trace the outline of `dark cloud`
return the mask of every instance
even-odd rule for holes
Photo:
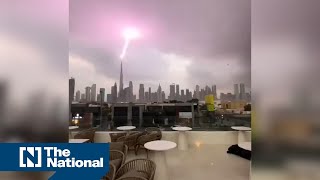
[[[127,78],[134,81],[157,81],[163,79],[163,75],[167,73],[168,66],[163,59],[163,56],[170,54],[182,56],[191,61],[192,66],[186,68],[189,79],[184,80],[189,84],[198,83],[203,84],[208,81],[232,87],[232,83],[246,82],[250,87],[250,77],[251,31],[250,0],[202,0],[198,1],[170,0],[155,1],[143,0],[137,1],[125,0],[121,1],[113,0],[103,1],[105,0],[82,1],[70,0],[70,27],[71,41],[78,43],[80,47],[89,45],[95,49],[84,49],[85,53],[77,51],[80,55],[87,54],[85,58],[94,64],[98,70],[102,69],[110,72],[104,72],[108,76],[118,78],[119,70],[118,59],[123,43],[123,39],[121,39],[121,29],[127,26],[137,26],[143,33],[143,38],[133,42],[129,48],[127,66],[126,65]],[[224,77],[220,75],[216,78],[207,67],[214,67],[219,68],[223,67],[222,63],[227,62],[231,57],[236,63],[237,67],[233,75],[227,74]],[[95,52],[97,48],[104,52]],[[204,80],[209,77],[213,80]],[[232,80],[229,85],[229,79],[234,79]],[[217,62],[220,66],[216,66]]]

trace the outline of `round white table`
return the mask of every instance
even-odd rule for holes
[[[149,150],[153,151],[157,151],[154,154],[153,160],[157,165],[157,169],[155,173],[155,179],[160,180],[169,180],[170,178],[168,174],[167,166],[167,162],[165,154],[165,151],[175,148],[177,145],[176,143],[169,141],[162,140],[158,140],[156,141],[152,141],[144,144],[144,147]]]
[[[69,130],[79,129],[78,128],[80,127],[78,126],[69,126]]]
[[[235,130],[239,131],[238,134],[238,143],[247,141],[245,138],[245,131],[251,131],[251,128],[250,127],[240,126],[232,126],[231,128]]]
[[[188,148],[188,143],[187,138],[186,131],[189,131],[193,129],[189,127],[184,127],[180,126],[182,127],[172,127],[172,129],[179,132],[178,137],[178,149],[181,150],[187,150]]]
[[[251,151],[251,142],[240,142],[238,145],[240,148]]]
[[[129,131],[134,129],[137,127],[133,126],[119,126],[121,127],[117,127],[117,130],[125,131]]]

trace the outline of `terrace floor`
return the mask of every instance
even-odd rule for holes
[[[168,171],[171,180],[207,180],[211,179],[224,180],[249,180],[250,174],[250,161],[234,155],[225,153],[230,145],[226,145],[212,144],[208,145],[202,144],[198,146],[194,145],[188,148],[190,149],[186,151],[177,150],[177,148],[167,151],[166,150],[166,155]],[[129,151],[127,161],[137,158],[147,158],[146,153],[144,149],[141,149],[136,157],[133,151]],[[153,152],[149,153],[149,158],[153,160]],[[166,180],[164,179],[155,179],[156,180]]]

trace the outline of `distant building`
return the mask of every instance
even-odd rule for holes
[[[217,99],[217,94],[216,85],[213,85],[212,88],[212,94],[213,94],[215,99]]]
[[[86,102],[90,102],[91,98],[91,88],[90,87],[86,87],[85,89],[85,93],[86,99],[85,97],[86,101]]]
[[[162,101],[165,101],[166,100],[165,93],[166,92],[162,91]]]
[[[179,86],[180,85],[176,84],[176,91],[174,92],[176,92],[175,96],[176,94],[175,98],[176,100],[180,100],[180,91]]]
[[[93,84],[91,88],[91,101],[96,101],[96,84]]]
[[[180,99],[181,101],[185,102],[186,100],[184,92],[184,90],[181,90],[181,94]]]
[[[150,97],[151,99],[151,94],[150,96],[149,92],[145,92],[145,96],[146,102],[151,102],[151,100]],[[149,99],[150,99],[150,100],[149,100]]]
[[[150,102],[151,102],[151,87],[149,87],[149,95],[147,101]]]
[[[76,96],[75,100],[76,102],[80,102],[81,94],[79,90],[76,92]]]
[[[133,84],[131,80],[129,83],[129,91],[128,102],[134,102],[133,99]]]
[[[163,101],[162,98],[162,89],[160,85],[161,84],[159,84],[157,92],[157,102],[162,102]]]
[[[200,100],[200,89],[199,85],[196,85],[196,89],[194,94],[195,98]]]
[[[240,98],[241,100],[245,99],[245,86],[242,82],[240,85]]]
[[[118,98],[117,97],[117,84],[115,83],[113,87],[112,85],[111,92],[112,99],[111,103],[116,103]]]
[[[238,84],[234,84],[234,93],[235,99],[239,99],[239,85]]]
[[[144,84],[140,84],[139,87],[139,102],[145,102],[145,98],[144,95],[145,97],[144,88]]]
[[[99,102],[100,104],[101,100],[101,95],[99,94],[97,94],[97,102]]]
[[[82,102],[86,101],[86,95],[84,93],[82,94],[81,95],[80,101]]]
[[[175,84],[171,84],[173,85],[170,85],[170,91],[169,100],[174,100],[175,98]]]
[[[112,94],[107,94],[107,103],[112,103]]]
[[[100,95],[102,99],[102,102],[105,102],[105,88],[100,88]],[[99,102],[100,102],[100,101],[99,100]]]

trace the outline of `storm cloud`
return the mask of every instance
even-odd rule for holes
[[[70,0],[70,54],[80,56],[82,60],[90,62],[95,68],[98,73],[113,82],[98,82],[93,79],[77,79],[76,72],[70,70],[70,74],[83,84],[96,83],[98,87],[104,87],[108,84],[118,83],[120,71],[120,61],[119,57],[124,42],[120,34],[125,27],[132,26],[137,27],[141,32],[143,36],[130,44],[124,64],[125,85],[131,80],[134,84],[134,91],[137,92],[138,83],[143,83],[148,87],[156,88],[160,82],[163,89],[168,93],[170,83],[180,84],[180,88],[194,89],[197,83],[201,86],[217,84],[218,90],[231,90],[234,83],[244,82],[250,89],[251,41],[250,0],[239,1],[235,0],[212,0],[190,1],[177,0],[149,1],[145,0],[135,1],[125,0],[121,1],[111,0],[106,1],[102,0],[84,1]],[[77,84],[76,88],[83,90],[83,85]],[[111,87],[106,87],[108,94]]]

